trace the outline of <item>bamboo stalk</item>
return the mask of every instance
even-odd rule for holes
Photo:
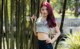
[[[14,5],[14,0],[12,0],[10,1],[11,5],[11,13],[10,11],[11,15],[10,19],[11,21],[11,29],[10,27],[11,31],[10,29],[11,35],[10,45],[10,49],[14,49],[14,10],[15,12]]]
[[[7,4],[7,0],[5,0],[4,3],[4,14],[5,24],[5,28],[6,38],[6,42],[7,46],[6,44],[7,48],[8,49],[9,49],[9,40],[8,33],[9,35],[8,28],[8,9]]]
[[[2,49],[2,42],[3,30],[3,0],[0,0],[1,4],[0,5],[0,49]]]
[[[20,49],[20,33],[21,29],[20,22],[20,15],[21,17],[20,13],[21,15],[20,10],[20,0],[16,0],[16,49]]]
[[[22,24],[23,22],[22,27],[23,28],[22,32],[23,44],[23,49],[25,49],[24,46],[25,42],[24,44],[25,40],[26,35],[25,37],[26,29],[26,1],[24,0],[22,0],[22,6],[23,10],[22,14],[23,12],[22,16],[23,14],[23,19]]]
[[[28,10],[32,10],[30,11],[26,10],[26,5],[27,7],[25,0],[6,0],[4,2],[4,13],[5,27],[5,31],[6,35],[5,33],[6,37],[5,35],[6,39],[6,43],[5,42],[5,38],[3,38],[3,41],[4,49],[6,48],[6,44],[7,44],[7,49],[14,49],[14,43],[16,38],[16,49],[28,49],[26,48],[31,49],[37,49],[36,45],[36,41],[37,41],[33,33],[33,28],[32,30],[33,24],[32,25],[31,21],[26,22],[26,16],[26,12],[30,12],[28,13],[31,14],[30,16],[33,14],[37,15],[38,17],[39,13],[39,5],[40,3],[39,2],[41,1],[37,0],[29,0],[29,1],[29,5],[30,3],[32,4],[27,6],[29,6],[30,9],[30,7],[31,5],[31,9]],[[10,31],[11,35],[10,33],[10,38],[9,35],[8,26],[9,20],[7,19],[9,19],[8,15],[9,17],[8,12],[9,12],[8,9],[9,8],[7,3],[9,2],[7,1],[10,1],[11,5],[11,8],[10,15],[11,13],[10,18],[10,25],[11,23]],[[14,26],[14,22],[13,24],[14,19],[16,22],[16,37],[14,40],[14,28],[13,30]],[[28,24],[29,22],[29,25],[27,29],[26,27],[26,23]],[[36,7],[35,4],[36,4],[38,3],[38,4]],[[28,0],[26,0],[27,2]],[[26,33],[27,31],[27,35]]]

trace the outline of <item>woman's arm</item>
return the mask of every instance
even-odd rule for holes
[[[56,25],[55,29],[56,33],[54,37],[52,38],[52,42],[56,41],[57,39],[60,35],[61,34],[58,26]]]
[[[33,29],[35,37],[36,35],[37,37],[36,27],[34,23]]]
[[[58,26],[56,26],[55,29],[56,33],[54,37],[51,39],[52,38],[47,38],[46,41],[46,43],[54,43],[60,35],[60,31]]]
[[[32,21],[36,19],[37,18],[33,15],[31,18],[31,20],[33,24],[34,25],[33,28],[34,35],[37,36],[36,29],[35,23],[33,23],[35,21]]]

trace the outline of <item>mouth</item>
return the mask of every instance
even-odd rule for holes
[[[43,15],[46,15],[46,13],[43,13]]]

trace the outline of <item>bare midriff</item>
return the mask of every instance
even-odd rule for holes
[[[41,32],[37,32],[38,41],[39,40],[45,40],[49,38],[49,35],[46,33]]]

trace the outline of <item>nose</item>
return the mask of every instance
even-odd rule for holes
[[[46,13],[48,11],[44,10],[43,9],[43,13]]]

